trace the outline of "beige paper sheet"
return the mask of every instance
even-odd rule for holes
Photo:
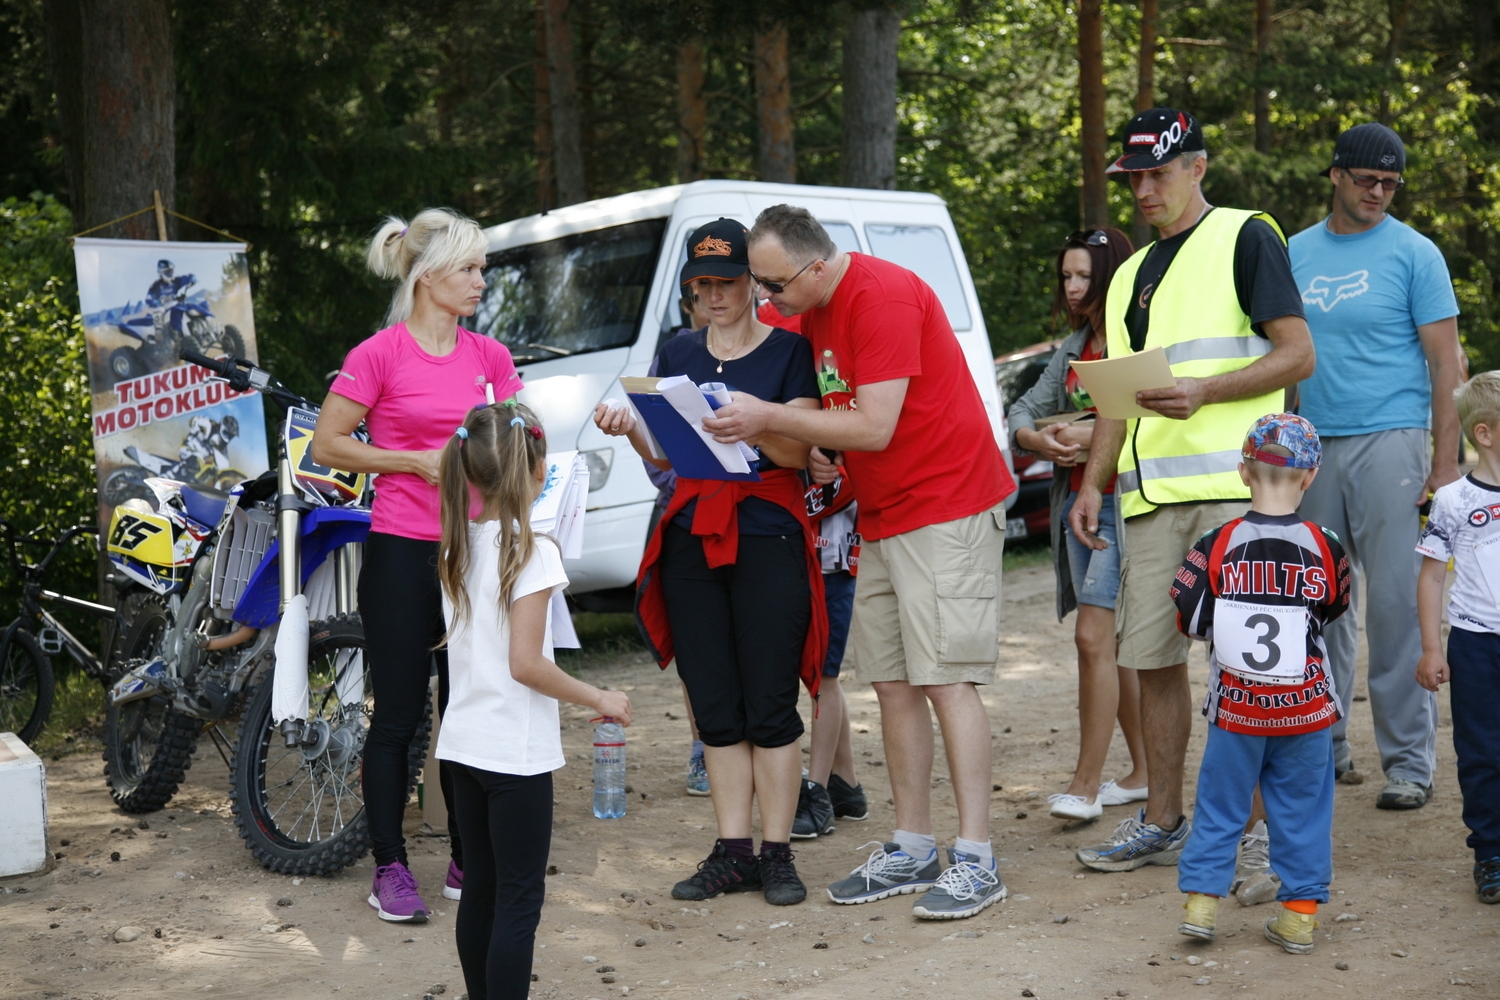
[[[1142,417],[1160,417],[1158,413],[1138,406],[1134,395],[1141,390],[1169,388],[1176,384],[1163,350],[1159,347],[1117,358],[1107,358],[1095,361],[1075,361],[1070,364],[1092,398],[1101,416],[1119,420]]]

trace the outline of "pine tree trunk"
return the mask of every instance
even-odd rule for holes
[[[1155,107],[1154,78],[1154,67],[1158,29],[1158,0],[1140,0],[1141,17],[1137,88],[1134,109],[1138,112]],[[1131,236],[1135,247],[1144,246],[1151,238],[1151,228],[1138,208],[1134,214]]]
[[[843,102],[842,181],[846,186],[860,188],[895,189],[895,160],[898,49],[902,16],[888,7],[853,12],[846,27],[843,40]]]
[[[1380,122],[1389,126],[1393,119],[1391,111],[1391,99],[1392,89],[1399,86],[1400,78],[1399,62],[1401,54],[1404,32],[1408,21],[1409,7],[1408,0],[1388,0],[1388,9],[1389,31],[1386,58],[1389,80],[1387,86],[1382,89],[1378,117]],[[1476,46],[1475,52],[1483,51]]]
[[[702,179],[706,176],[705,149],[707,122],[707,102],[705,90],[705,54],[701,39],[691,38],[682,43],[678,51],[677,68],[678,143],[677,166],[678,179],[681,184]]]
[[[559,205],[568,205],[584,201],[588,198],[582,150],[580,110],[573,49],[573,34],[569,11],[569,0],[543,0],[542,8],[544,16],[554,161],[557,183]]]
[[[1272,29],[1272,14],[1273,0],[1256,0],[1255,40],[1256,44],[1256,83],[1254,105],[1255,149],[1262,154],[1270,154],[1272,147],[1272,134],[1270,118],[1270,89],[1265,76],[1269,72]]]
[[[548,67],[546,18],[544,9],[539,5],[535,12],[535,40],[534,121],[533,138],[535,150],[538,211],[545,213],[556,205],[554,186],[552,118]]]
[[[791,93],[788,60],[788,32],[784,25],[778,23],[754,37],[754,74],[759,135],[759,173],[761,181],[796,183],[796,159],[791,112]]]
[[[75,221],[80,228],[90,228],[153,204],[153,190],[159,190],[166,208],[175,208],[175,86],[170,9],[168,0],[46,0],[44,13],[64,142],[64,154]],[[148,213],[125,222],[104,234],[124,238],[157,239],[156,217]]]
[[[1096,228],[1109,224],[1109,212],[1105,170],[1108,139],[1104,121],[1105,107],[1103,68],[1101,0],[1080,0],[1078,7],[1079,28],[1078,45],[1082,161],[1082,219],[1084,228]]]

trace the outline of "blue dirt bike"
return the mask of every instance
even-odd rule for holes
[[[131,648],[127,671],[112,689],[106,757],[116,800],[130,812],[160,808],[175,791],[203,725],[239,719],[230,754],[231,802],[240,835],[263,866],[285,874],[333,874],[367,854],[369,841],[360,783],[362,755],[374,695],[363,667],[364,636],[354,597],[361,550],[370,525],[368,477],[315,466],[308,451],[318,408],[243,358],[216,360],[185,350],[183,359],[211,370],[238,390],[256,389],[285,409],[277,469],[225,492],[152,478],[160,500],[153,510],[137,499],[117,508],[106,547],[117,571],[140,585],[141,617],[156,616],[158,627],[140,626],[139,635],[157,637]],[[160,734],[146,757],[128,738],[137,731]],[[412,782],[425,754],[425,739],[412,750]],[[125,724],[132,709],[147,724]]]

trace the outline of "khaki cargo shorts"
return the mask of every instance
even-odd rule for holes
[[[1001,506],[969,517],[923,527],[877,541],[865,541],[861,548],[851,634],[861,680],[876,681],[906,681],[917,686],[962,683],[992,684],[998,659],[999,616],[1005,513]]]
[[[1118,665],[1138,670],[1159,669],[1188,661],[1191,642],[1177,627],[1177,608],[1168,594],[1176,573],[1193,545],[1209,531],[1249,511],[1249,501],[1229,501],[1187,505],[1171,505],[1125,522],[1121,550],[1121,583],[1116,605],[1116,631],[1119,642]]]

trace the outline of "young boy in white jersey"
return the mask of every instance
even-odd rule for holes
[[[1454,393],[1463,431],[1478,453],[1478,465],[1472,473],[1437,490],[1417,551],[1425,557],[1419,574],[1417,596],[1423,651],[1415,674],[1419,684],[1435,693],[1444,682],[1451,682],[1451,717],[1468,846],[1475,852],[1473,875],[1481,903],[1500,904],[1500,736],[1496,708],[1500,701],[1500,371],[1477,375]],[[1441,646],[1440,617],[1448,560],[1452,558],[1456,575],[1447,608],[1450,631],[1446,659]]]
[[[1311,953],[1318,904],[1327,902],[1332,872],[1331,832],[1335,773],[1331,728],[1341,715],[1323,640],[1323,627],[1349,608],[1349,567],[1345,553],[1333,534],[1295,513],[1322,460],[1321,442],[1310,422],[1284,412],[1259,418],[1244,441],[1239,472],[1252,494],[1251,511],[1204,535],[1188,553],[1170,590],[1183,634],[1211,642],[1209,691],[1203,709],[1211,723],[1198,781],[1193,830],[1179,861],[1179,889],[1188,895],[1181,934],[1212,940],[1220,898],[1227,895],[1235,876],[1237,849],[1259,785],[1270,836],[1269,866],[1280,878],[1281,911],[1265,925],[1265,936],[1291,954]]]

